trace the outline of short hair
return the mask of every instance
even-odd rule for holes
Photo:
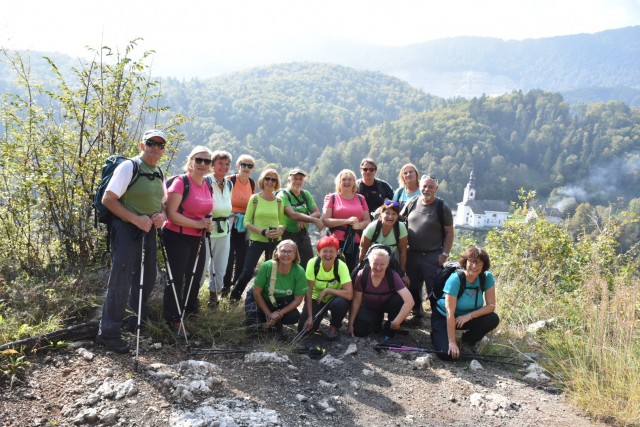
[[[437,187],[439,184],[439,182],[435,175],[429,174],[425,174],[420,177],[420,182],[424,181],[428,179],[431,179],[435,181]]]
[[[342,189],[341,184],[341,180],[344,175],[349,175],[354,179],[354,185],[357,179],[356,175],[352,170],[348,169],[344,169],[339,172],[334,181],[335,183],[335,191],[339,193]]]
[[[232,156],[229,152],[222,150],[215,150],[212,154],[212,165],[215,161],[223,159],[228,159],[230,164],[232,161]]]
[[[411,168],[415,171],[416,177],[416,179],[419,179],[420,175],[418,170],[416,166],[415,165],[411,163],[407,163],[401,167],[398,177],[398,182],[400,187],[405,187],[406,185],[405,181],[404,180],[404,172],[406,168]]]
[[[207,153],[210,159],[212,155],[212,151],[208,148],[204,146],[199,145],[194,147],[193,148],[187,158],[186,161],[185,165],[183,166],[183,170],[187,172],[190,172],[190,166],[192,161],[196,154],[203,153]]]
[[[276,184],[274,188],[274,192],[280,189],[281,180],[279,175],[275,169],[271,168],[266,168],[268,169],[263,170],[258,179],[258,185],[260,189],[264,190],[264,179],[267,174],[275,174],[277,178],[277,180]]]
[[[241,163],[246,163],[251,162],[254,166],[255,164],[255,160],[251,155],[245,154],[241,154],[238,158],[236,163],[236,167],[239,168]]]
[[[337,250],[341,249],[340,248],[340,244],[338,239],[332,235],[330,236],[325,236],[319,239],[317,246],[317,250],[319,251],[324,248],[327,247],[333,247]]]
[[[377,170],[377,165],[375,161],[371,158],[363,158],[360,164],[360,168],[362,168],[365,164],[369,163],[373,165],[376,170]]]
[[[388,264],[389,264],[391,256],[390,255],[385,249],[379,248],[375,248],[370,251],[370,252],[366,259],[368,259],[370,264],[372,264],[375,257],[380,256],[384,257],[387,263]]]
[[[289,239],[285,239],[285,240],[280,241],[276,247],[276,248],[273,253],[272,259],[277,262],[278,262],[279,258],[278,257],[280,248],[285,245],[288,244],[293,246],[294,251],[295,255],[293,263],[299,264],[300,262],[300,257],[297,245],[293,240]]]
[[[463,253],[459,261],[461,267],[465,270],[468,261],[472,261],[479,260],[483,263],[482,274],[490,268],[490,258],[488,254],[484,248],[480,248],[476,246],[471,246]]]

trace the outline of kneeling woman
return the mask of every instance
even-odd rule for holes
[[[364,337],[373,332],[378,332],[382,329],[385,339],[393,337],[410,312],[414,304],[411,294],[398,274],[393,269],[388,269],[390,256],[385,249],[372,249],[368,257],[370,267],[363,268],[356,277],[354,285],[355,292],[350,313],[348,333],[353,336]],[[385,313],[387,313],[387,321],[382,325]]]
[[[298,332],[304,328],[308,331],[314,331],[318,329],[322,320],[322,316],[318,316],[314,323],[314,319],[320,310],[327,310],[331,313],[330,330],[327,338],[332,341],[338,339],[340,328],[349,308],[353,295],[353,289],[348,267],[342,260],[337,259],[339,247],[339,242],[334,236],[325,236],[320,239],[317,246],[319,255],[308,262],[306,269],[306,275],[310,292],[305,298],[305,303],[298,326]]]
[[[246,325],[253,325],[259,323],[265,323],[269,326],[281,330],[283,324],[294,324],[298,322],[300,314],[297,308],[309,290],[304,270],[299,264],[300,258],[296,244],[291,240],[283,240],[276,247],[272,260],[266,261],[262,264],[255,279],[253,287],[248,293],[245,301]]]
[[[496,298],[494,277],[488,270],[490,266],[489,256],[485,250],[474,247],[470,247],[462,256],[459,262],[464,272],[453,272],[445,284],[443,296],[437,302],[431,318],[431,337],[435,350],[439,352],[439,357],[445,359],[458,358],[461,352],[456,340],[456,329],[466,330],[461,337],[461,344],[463,350],[468,349],[474,351],[476,344],[489,332],[496,328],[499,323],[499,317],[495,312]]]

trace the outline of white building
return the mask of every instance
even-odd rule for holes
[[[454,225],[458,227],[467,228],[484,229],[496,227],[501,227],[504,223],[509,213],[509,207],[506,202],[498,200],[476,200],[475,181],[472,170],[469,181],[464,191],[463,201],[457,204],[457,211],[454,221]]]

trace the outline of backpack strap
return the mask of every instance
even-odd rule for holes
[[[333,264],[333,276],[334,276],[332,281],[339,281],[339,272],[338,274],[339,266],[339,259],[336,257]],[[318,274],[320,270],[321,263],[321,259],[318,255],[314,264],[314,279],[318,280],[317,279]]]
[[[382,226],[382,224],[381,220],[378,220],[375,227],[374,232],[372,236],[371,241],[372,243],[376,243],[376,240],[379,236],[381,232]]]
[[[272,266],[269,285],[269,299],[273,306],[277,308],[277,302],[275,296],[274,297],[275,291],[275,286],[277,278],[278,263],[275,260],[272,264]]]

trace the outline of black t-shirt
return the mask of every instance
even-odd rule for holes
[[[385,199],[391,200],[393,197],[393,190],[387,182],[374,178],[374,184],[370,186],[364,184],[363,180],[358,180],[357,192],[365,197],[370,214],[373,215],[376,209],[382,205]]]

